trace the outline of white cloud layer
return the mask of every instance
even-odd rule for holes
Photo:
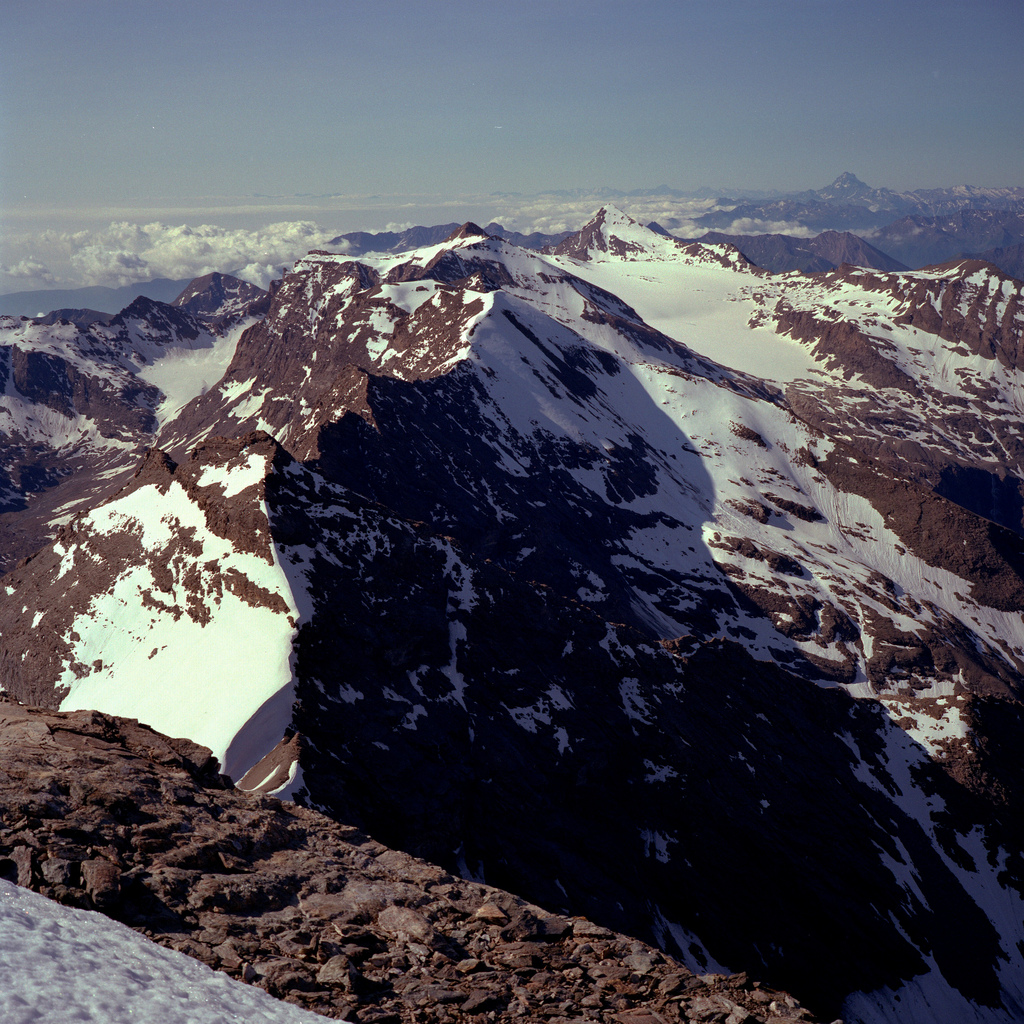
[[[741,235],[782,234],[796,237],[807,238],[816,236],[819,232],[795,221],[772,221],[750,218],[741,218],[733,221],[728,227],[712,229],[722,233]],[[708,228],[701,228],[699,233],[703,234]]]
[[[587,195],[467,196],[458,201],[430,201],[413,209],[407,204],[346,211],[347,229],[328,228],[313,219],[284,220],[258,228],[148,221],[116,220],[101,228],[71,231],[46,230],[3,237],[4,263],[0,267],[0,292],[51,287],[122,286],[154,278],[189,279],[215,271],[230,272],[264,287],[311,249],[324,248],[344,252],[344,246],[329,246],[330,239],[357,226],[372,230],[399,231],[417,224],[426,226],[471,219],[483,224],[493,220],[514,231],[553,233],[580,229],[602,205],[611,203],[642,223],[656,222],[679,238],[699,237],[708,229],[696,221],[713,210],[723,210],[712,200],[669,196],[617,197],[596,193]],[[717,230],[732,234],[782,233],[806,238],[817,233],[796,222],[737,220]],[[331,210],[319,212],[333,218]]]
[[[115,222],[101,230],[68,232],[46,231],[36,236],[5,240],[5,247],[16,260],[0,269],[9,278],[16,278],[42,286],[58,284],[71,287],[98,285],[116,287],[155,278],[188,279],[216,271],[230,271],[263,287],[312,248],[325,247],[335,233],[311,221],[279,222],[260,229],[230,228],[207,224],[197,226],[148,223]],[[18,247],[30,244],[45,255],[45,260],[18,253]]]
[[[14,279],[21,279],[28,283],[53,284],[57,280],[46,265],[32,257],[27,257],[11,265],[0,265],[0,273]]]
[[[507,198],[498,205],[493,219],[507,228],[525,233],[537,231],[547,233],[579,230],[602,205],[613,205],[642,223],[656,221],[668,230],[677,233],[677,226],[693,227],[693,219],[715,207],[712,201],[693,199],[677,199],[664,196],[642,197],[615,197],[606,199],[590,196],[567,200],[563,196],[542,196]],[[700,228],[695,231],[702,234],[705,229]]]
[[[136,253],[125,250],[113,250],[101,245],[87,245],[70,255],[71,266],[78,272],[80,282],[85,285],[94,285],[101,284],[116,287],[157,276],[149,273],[149,266],[146,260]]]

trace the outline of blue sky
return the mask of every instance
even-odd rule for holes
[[[0,65],[0,214],[6,233],[125,220],[219,221],[237,226],[310,212],[316,221],[323,201],[261,198],[332,194],[363,197],[332,225],[345,230],[404,220],[438,202],[459,197],[598,187],[820,187],[847,169],[871,184],[896,188],[1024,184],[1024,19],[1020,0],[696,0],[608,2],[604,0],[295,0],[289,4],[252,0],[3,0],[4,57]]]

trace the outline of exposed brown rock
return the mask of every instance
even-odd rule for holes
[[[288,612],[284,600],[236,571],[213,562],[199,563],[201,547],[189,529],[175,531],[167,544],[151,550],[143,547],[138,530],[94,531],[86,517],[78,517],[58,529],[55,541],[5,577],[9,595],[17,591],[24,600],[0,602],[0,684],[21,698],[43,706],[57,707],[67,691],[57,685],[67,665],[80,677],[102,666],[77,663],[71,656],[70,632],[75,616],[85,609],[94,594],[103,593],[128,563],[148,565],[156,585],[139,596],[144,605],[205,624],[209,617],[209,605],[227,590],[251,606]],[[244,464],[253,456],[265,458],[267,474],[272,473],[275,462],[287,457],[268,434],[257,431],[237,439],[213,438],[197,446],[188,459],[176,464],[164,451],[149,450],[133,477],[109,500],[114,501],[143,487],[154,486],[163,493],[176,483],[201,510],[210,531],[230,542],[236,550],[250,552],[272,563],[270,527],[263,501],[265,486],[262,478],[229,498],[218,484],[199,485],[205,468]],[[60,583],[62,559],[66,556],[77,565],[75,588]],[[56,584],[48,599],[40,600],[41,589]],[[30,605],[46,609],[39,621]]]
[[[995,359],[1007,367],[1024,370],[1024,305],[1021,300],[1022,283],[1007,277],[990,265],[977,260],[959,260],[934,269],[955,268],[956,274],[935,279],[909,278],[904,286],[904,309],[897,321],[928,330],[987,359]],[[1004,293],[1004,284],[1010,284],[1009,297]]]
[[[814,354],[823,360],[827,368],[840,368],[848,380],[856,373],[868,384],[878,388],[894,388],[913,393],[917,387],[912,378],[883,353],[893,345],[883,339],[867,335],[853,323],[837,316],[830,318],[831,310],[826,309],[818,313],[792,308],[785,299],[780,299],[775,311],[776,330],[797,340],[812,341]]]
[[[325,1016],[367,1022],[465,1021],[545,1021],[611,1019],[633,1023],[690,1020],[781,1021],[814,1020],[791,996],[750,984],[745,975],[694,975],[658,950],[583,920],[560,918],[503,891],[465,880],[394,850],[310,810],[232,789],[202,747],[161,736],[134,722],[91,712],[47,713],[0,700],[0,875],[71,906],[101,910],[160,943]]]

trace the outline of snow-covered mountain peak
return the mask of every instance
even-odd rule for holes
[[[570,258],[583,264],[613,265],[627,275],[631,272],[631,264],[666,263],[676,265],[716,264],[726,268],[761,274],[732,244],[685,242],[641,224],[615,207],[603,207],[579,232],[568,237],[549,251],[555,256]]]
[[[672,248],[675,241],[644,226],[614,206],[604,206],[576,234],[566,239],[553,249],[554,254],[571,256],[582,261],[597,260],[610,258],[627,259],[639,257],[653,253],[660,253]]]
[[[240,428],[267,429],[301,459],[316,451],[318,431],[350,410],[373,421],[365,401],[369,376],[412,382],[448,374],[465,362],[487,361],[486,351],[518,351],[524,364],[552,368],[547,364],[578,359],[583,350],[636,362],[669,360],[677,368],[712,374],[721,372],[647,325],[633,309],[613,295],[574,276],[548,258],[497,238],[468,235],[442,245],[358,263],[330,253],[310,253],[276,290],[267,319],[243,341],[224,379],[188,411],[164,439],[177,451],[212,432],[223,433]]]
[[[608,231],[614,233],[616,229],[625,230],[644,227],[640,223],[612,204],[600,208],[588,224],[600,224]]]

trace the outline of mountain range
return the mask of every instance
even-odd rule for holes
[[[970,186],[902,192],[869,187],[847,171],[825,188],[800,192],[743,191],[730,198],[710,188],[687,193],[666,186],[628,191],[607,188],[542,193],[539,198],[561,202],[600,201],[650,201],[664,197],[669,208],[681,203],[678,216],[664,215],[664,225],[652,220],[648,226],[662,234],[731,242],[761,268],[777,273],[789,270],[817,271],[834,268],[845,262],[886,270],[923,267],[966,256],[990,262],[1011,276],[1022,277],[1021,248],[1024,243],[1024,188],[982,188]],[[190,281],[159,278],[115,288],[101,287],[23,291],[0,294],[0,314],[38,318],[53,310],[112,315],[140,295],[170,303]],[[452,223],[379,232],[350,232],[332,237],[328,245],[352,257],[379,252],[397,252],[439,243],[460,225]],[[517,232],[492,221],[483,230],[520,246],[543,250],[556,245],[572,232]],[[695,216],[685,209],[687,199],[701,198],[706,211]],[[770,233],[757,233],[758,224],[773,226]],[[782,224],[793,234],[779,234]]]
[[[797,270],[812,272],[831,270],[845,263],[885,271],[900,271],[910,269],[906,265],[891,257],[850,232],[825,231],[811,238],[800,238],[779,234],[771,234],[751,236],[733,235],[712,231],[701,235],[696,241],[732,244],[754,264],[775,273]]]
[[[964,257],[989,261],[1009,275],[1021,278],[1020,245],[1024,243],[1024,188],[987,189],[965,186],[904,192],[869,187],[847,171],[824,189],[752,198],[718,199],[713,209],[691,222],[706,229],[701,240],[730,242],[761,267],[776,273],[797,269],[811,272],[830,269],[844,262],[885,270],[921,268]],[[736,233],[734,224],[784,222],[819,233],[809,238],[802,235]]]
[[[177,280],[160,278],[114,288],[103,286],[63,289],[52,289],[11,292],[0,295],[0,315],[27,316],[44,316],[47,312],[62,309],[95,310],[108,313],[122,309],[141,294],[156,301],[171,302],[189,284],[191,279]]]
[[[826,1021],[1005,1021],[1024,1017],[1024,839],[1019,758],[1024,657],[1024,451],[1021,446],[1022,282],[969,258],[910,272],[845,264],[812,274],[770,274],[728,242],[676,240],[606,206],[580,231],[532,249],[469,223],[403,251],[311,252],[266,293],[219,276],[195,283],[170,304],[141,298],[109,320],[0,318],[5,500],[0,532],[7,567],[0,613],[0,682],[10,696],[38,706],[120,715],[206,746],[236,783],[306,805],[445,869],[655,945],[696,973],[747,974],[791,993]]]
[[[594,189],[552,190],[540,194],[571,200],[591,200],[608,203],[636,198],[664,197],[677,199],[690,198],[713,199],[724,206],[738,201],[775,203],[780,200],[813,205],[852,208],[862,207],[869,211],[900,215],[905,214],[937,216],[969,208],[1005,209],[1024,200],[1024,187],[999,187],[993,188],[964,185],[950,187],[900,191],[869,186],[850,171],[842,172],[832,183],[822,188],[793,191],[774,189],[727,189],[704,187],[694,190],[680,190],[667,185],[629,190],[604,187]]]
[[[922,266],[928,263],[936,263],[967,254],[984,259],[986,255],[998,257],[998,250],[1013,246],[1019,246],[1024,238],[1024,211],[970,209],[939,217],[903,217],[868,236],[881,248],[911,266]]]
[[[921,189],[903,192],[868,186],[847,170],[825,188],[794,194],[794,198],[805,198],[811,201],[847,206],[863,206],[872,211],[914,214],[922,216],[939,216],[970,208],[1006,209],[1024,201],[1024,188],[1017,187],[1001,188],[987,188],[963,185],[946,188]]]

